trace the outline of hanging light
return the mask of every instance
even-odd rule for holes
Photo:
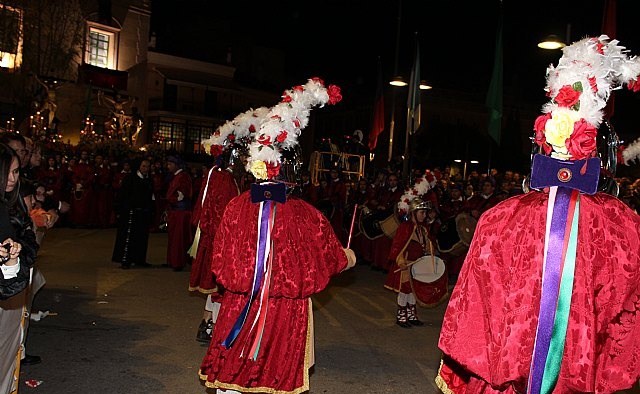
[[[432,86],[428,84],[426,80],[421,80],[419,86],[420,90],[428,90],[433,88]]]
[[[407,86],[408,84],[404,79],[402,76],[396,76],[389,82],[391,86],[396,86],[400,87]]]
[[[560,49],[566,46],[566,45],[558,36],[551,34],[546,37],[540,42],[537,44],[538,48],[551,50]]]

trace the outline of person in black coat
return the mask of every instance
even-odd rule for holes
[[[17,362],[23,333],[22,324],[23,316],[28,315],[27,302],[27,290],[30,280],[30,270],[34,265],[38,247],[30,218],[23,200],[19,195],[20,181],[20,161],[15,151],[7,145],[0,143],[0,240],[1,244],[0,251],[0,338],[2,345],[0,349],[0,392],[11,392],[16,389],[14,375],[18,367]]]
[[[150,162],[145,159],[137,166],[137,170],[126,175],[116,197],[114,207],[117,220],[117,233],[111,261],[121,264],[122,269],[127,269],[133,266],[140,267],[147,267],[151,265],[146,260],[150,225],[154,214],[153,183],[149,176]]]

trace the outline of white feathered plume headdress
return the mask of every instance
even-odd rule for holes
[[[416,180],[413,186],[406,188],[398,203],[398,209],[401,214],[409,213],[411,201],[416,198],[420,198],[424,195],[436,185],[437,180],[433,173],[429,170],[426,170],[424,175]]]
[[[251,137],[260,127],[269,112],[269,108],[265,107],[260,107],[256,109],[250,109],[238,115],[232,120],[226,122],[217,128],[209,138],[201,141],[201,143],[206,153],[215,156],[222,154],[230,145],[235,144],[248,145],[251,141]]]
[[[534,129],[536,133],[535,141],[547,155],[565,160],[579,160],[595,156],[597,131],[603,119],[603,110],[606,105],[612,91],[625,84],[634,91],[640,90],[638,79],[640,72],[640,58],[629,57],[625,48],[619,45],[617,40],[610,40],[608,36],[602,35],[597,38],[586,38],[564,48],[557,67],[550,66],[547,70],[547,84],[545,89],[551,100],[541,108],[544,114],[536,119]]]
[[[249,157],[247,168],[257,179],[274,179],[279,173],[282,154],[282,149],[290,149],[296,146],[301,132],[307,125],[311,108],[315,106],[323,107],[326,103],[335,105],[342,99],[340,88],[335,85],[330,85],[326,89],[323,81],[318,78],[312,78],[304,85],[298,85],[283,93],[281,102],[271,108],[249,148]]]

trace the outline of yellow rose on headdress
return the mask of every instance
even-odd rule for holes
[[[201,145],[205,153],[210,154],[211,147],[213,144],[211,140],[209,139],[201,141]]]
[[[265,162],[260,160],[256,160],[251,163],[250,171],[254,176],[257,179],[268,179],[267,171],[267,167]]]
[[[552,112],[552,117],[546,122],[545,129],[545,137],[547,142],[552,145],[554,150],[559,153],[566,154],[567,152],[566,141],[571,135],[574,129],[574,123],[580,119],[576,111],[569,110],[561,108],[559,108]]]

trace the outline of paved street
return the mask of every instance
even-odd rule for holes
[[[34,311],[48,311],[53,314],[37,322],[32,322],[27,345],[28,353],[42,356],[43,363],[22,367],[20,393],[105,393],[206,393],[198,378],[197,370],[207,348],[194,340],[205,299],[187,292],[189,272],[174,272],[168,268],[122,270],[110,261],[115,230],[89,230],[58,228],[46,235],[38,262],[48,282],[35,300]],[[441,356],[435,345],[445,306],[431,310],[421,309],[421,317],[427,324],[423,327],[401,329],[395,325],[395,294],[382,288],[384,274],[359,266],[334,278],[329,288],[314,298],[316,338],[316,365],[312,371],[310,393],[406,393],[437,393],[433,380]],[[148,262],[159,265],[164,262],[167,234],[151,234]],[[26,387],[24,383],[28,378],[43,381],[37,388]]]
[[[194,340],[205,299],[187,292],[189,272],[175,272],[166,268],[122,270],[110,261],[115,230],[86,230],[59,228],[47,233],[38,262],[47,280],[47,285],[36,298],[34,310],[49,311],[52,315],[32,324],[27,344],[29,353],[42,356],[43,363],[22,367],[20,393],[72,394],[207,393],[197,376],[197,370],[207,348]],[[395,295],[382,287],[384,275],[365,266],[359,266],[334,278],[328,289],[314,297],[316,348],[316,365],[311,374],[311,394],[380,394],[384,393],[423,394],[439,393],[432,382],[441,357],[436,345],[445,305],[431,310],[419,309],[420,315],[427,325],[403,330],[395,325]],[[167,234],[151,234],[148,262],[159,265],[164,262]],[[28,378],[43,381],[37,388],[26,387],[24,383]],[[626,394],[640,394],[638,388]]]

